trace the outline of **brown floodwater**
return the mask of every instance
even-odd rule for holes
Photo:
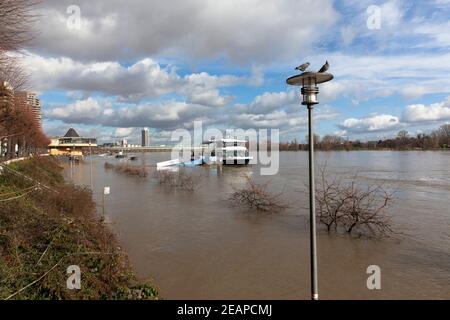
[[[259,165],[240,167],[225,167],[221,170],[204,167],[189,168],[193,174],[201,177],[201,185],[192,193],[160,185],[154,177],[138,178],[103,169],[105,161],[112,163],[125,162],[114,158],[93,156],[93,181],[97,203],[101,205],[101,194],[104,186],[111,186],[111,195],[107,196],[105,203],[106,218],[126,250],[139,277],[152,279],[165,299],[309,299],[309,235],[306,185],[308,180],[307,152],[280,152],[280,170],[275,176],[259,176]],[[358,151],[354,152],[317,152],[317,162],[327,162],[329,174],[350,177],[356,173],[363,184],[382,183],[386,188],[396,191],[396,200],[388,212],[392,217],[392,228],[404,234],[388,239],[378,240],[326,233],[321,229],[318,234],[318,250],[319,290],[321,299],[450,299],[450,152],[421,152]],[[277,213],[255,213],[232,207],[227,200],[234,187],[244,185],[243,174],[251,174],[256,181],[269,181],[269,190],[282,193],[291,208]],[[84,162],[72,168],[66,166],[65,175],[76,183],[89,185],[90,159],[85,157]],[[170,159],[170,153],[136,154],[140,158],[132,165],[145,165],[154,172],[156,162]],[[367,275],[366,270],[369,265],[378,265],[381,269],[381,290],[369,290],[366,285]]]

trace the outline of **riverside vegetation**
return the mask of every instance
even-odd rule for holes
[[[320,175],[315,191],[316,209],[317,220],[328,232],[345,233],[359,237],[363,236],[377,238],[386,237],[398,233],[393,230],[390,222],[391,218],[386,212],[394,200],[394,192],[389,192],[381,185],[375,184],[363,186],[357,182],[357,175],[346,181],[336,176],[328,176],[326,165],[319,167]],[[233,206],[239,207],[258,212],[275,213],[289,208],[289,204],[283,198],[281,193],[274,193],[269,190],[270,181],[263,183],[257,183],[250,176],[244,175],[246,184],[239,188],[233,187],[234,191],[230,195],[228,199]]]
[[[158,292],[150,282],[138,282],[133,272],[126,254],[120,247],[115,237],[96,213],[91,190],[65,182],[61,173],[62,169],[54,158],[47,157],[36,157],[31,159],[14,163],[3,169],[0,175],[0,298],[5,299],[158,299]],[[67,280],[69,276],[66,271],[70,265],[78,265],[81,270],[81,290],[67,290]]]
[[[448,150],[450,147],[450,124],[444,124],[439,127],[428,134],[424,133],[420,133],[413,135],[404,130],[399,131],[396,137],[382,140],[371,141],[363,142],[359,140],[352,141],[336,135],[326,135],[321,138],[317,135],[314,135],[314,146],[316,150],[330,151],[331,150],[344,150],[348,151],[355,150],[438,150]],[[280,151],[304,151],[308,150],[308,144],[301,144],[296,139],[290,142],[280,143],[278,147]],[[308,136],[305,140],[308,141]]]
[[[113,169],[117,172],[122,173],[133,176],[136,176],[144,178],[148,176],[148,172],[146,168],[145,167],[131,166],[127,164],[120,164],[116,165],[106,162],[105,161],[104,167],[106,170]]]

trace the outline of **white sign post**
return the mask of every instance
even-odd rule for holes
[[[110,195],[111,191],[110,187],[104,187],[102,198],[102,207],[103,219],[105,216],[105,196]]]

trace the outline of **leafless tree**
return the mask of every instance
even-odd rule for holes
[[[160,185],[176,186],[176,172],[174,172],[167,170],[157,170],[154,175]]]
[[[0,3],[0,53],[9,52],[16,52],[22,50],[33,38],[33,34],[31,31],[37,16],[34,10],[36,6],[40,1],[34,0],[2,0]]]
[[[178,181],[177,186],[182,189],[186,191],[191,191],[191,192],[195,191],[199,187],[202,180],[202,177],[199,175],[190,174],[183,171],[181,171],[178,175]]]
[[[319,168],[320,176],[316,190],[316,209],[319,222],[326,226],[328,233],[332,230],[337,231],[341,229],[350,234],[354,234],[379,237],[386,236],[394,233],[391,227],[390,218],[385,212],[393,200],[393,193],[389,193],[379,184],[374,185],[360,186],[356,180],[356,176],[349,181],[345,182],[335,176],[329,179],[325,166]]]
[[[167,170],[161,170],[155,172],[155,176],[159,184],[181,189],[187,191],[193,192],[197,190],[202,180],[201,176],[186,172],[183,170],[178,171],[180,172],[175,172]]]
[[[2,0],[0,3],[0,81],[7,81],[16,90],[24,90],[26,82],[28,76],[20,65],[19,60],[14,54],[22,51],[30,42],[33,38],[35,34],[33,30],[33,26],[36,20],[37,16],[35,9],[37,5],[40,1],[36,0]]]
[[[233,205],[246,207],[250,209],[255,209],[259,211],[276,212],[287,208],[288,206],[282,198],[282,193],[276,194],[271,193],[268,189],[269,181],[263,184],[259,184],[255,182],[252,178],[245,174],[246,185],[241,188],[235,188],[234,192],[230,195],[229,200]]]
[[[12,87],[14,91],[22,91],[28,89],[28,83],[29,75],[23,68],[19,59],[15,57],[8,56],[2,57],[0,52],[0,81],[5,81],[9,83]]]
[[[32,117],[32,112],[24,105],[22,100],[14,98],[14,91],[25,90],[28,76],[24,71],[20,64],[17,54],[22,51],[34,36],[33,25],[37,16],[34,9],[39,2],[38,0],[0,0],[0,87],[0,137],[0,143],[5,143],[8,147],[6,154],[7,158],[15,156],[15,145],[19,146],[19,153],[27,154],[35,151],[48,145],[49,141],[38,124]],[[13,87],[11,91],[9,85]]]

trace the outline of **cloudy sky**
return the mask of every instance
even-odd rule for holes
[[[309,60],[312,70],[317,69],[327,60],[336,79],[321,86],[320,104],[316,109],[318,135],[338,134],[351,139],[375,139],[389,137],[404,128],[412,134],[429,131],[450,120],[450,0],[411,1],[317,0],[172,0],[168,1],[144,0],[46,0],[38,8],[40,17],[36,24],[37,33],[33,45],[24,53],[23,62],[31,76],[31,87],[39,92],[43,102],[44,128],[49,135],[62,135],[72,125],[84,135],[94,135],[104,142],[125,138],[138,143],[138,135],[142,127],[150,127],[153,144],[164,143],[176,128],[192,128],[194,120],[202,120],[205,127],[228,128],[278,128],[283,140],[304,139],[306,132],[306,109],[299,104],[299,89],[285,85],[285,79],[295,74],[294,67]]]

